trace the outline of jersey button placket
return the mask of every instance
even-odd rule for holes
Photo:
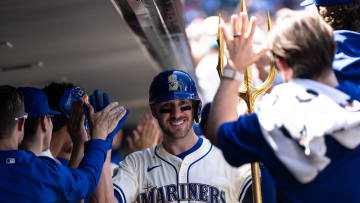
[[[180,165],[179,170],[180,168],[179,173],[179,179],[181,180],[178,180],[182,183],[186,183],[187,181],[187,173],[188,163],[186,162],[184,162]]]

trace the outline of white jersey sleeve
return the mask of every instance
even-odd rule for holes
[[[139,152],[134,152],[136,153],[131,154],[124,159],[120,164],[119,167],[114,169],[114,174],[113,178],[114,190],[118,192],[121,197],[123,201],[121,202],[135,202],[136,198],[138,194],[138,188],[139,184],[138,175],[136,155]]]

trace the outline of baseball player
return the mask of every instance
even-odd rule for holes
[[[59,162],[57,158],[55,158],[49,148],[52,137],[54,125],[53,120],[55,115],[61,116],[59,111],[50,110],[47,97],[45,93],[41,90],[37,88],[29,87],[22,87],[18,89],[23,93],[24,97],[25,110],[28,114],[28,118],[24,126],[24,137],[19,148],[21,149],[28,150],[34,152],[38,156],[44,156],[49,157]],[[61,161],[62,164],[71,168],[77,168],[83,157],[84,143],[88,140],[86,131],[80,134],[76,132],[71,131],[72,127],[67,125],[62,127],[70,132],[73,142],[70,141],[70,144],[74,143],[74,149],[70,160],[68,160],[68,164]],[[70,133],[63,134],[65,133],[57,132],[54,134],[65,136]],[[61,142],[57,144],[63,144]]]
[[[89,108],[89,117],[92,128],[91,133],[91,140],[85,143],[85,147],[84,158],[77,169],[70,169],[47,157],[37,157],[32,151],[18,150],[18,145],[22,141],[24,134],[24,123],[28,115],[24,110],[24,100],[21,91],[11,86],[0,86],[0,176],[0,202],[52,202],[61,201],[74,202],[83,199],[93,193],[100,177],[102,167],[110,145],[106,140],[109,133],[116,127],[120,120],[125,114],[125,109],[115,102],[110,104],[102,111],[95,113],[91,105]],[[76,108],[73,109],[72,119],[77,121],[77,125],[79,129],[83,128],[85,118],[82,104],[78,103]],[[51,112],[47,105],[43,105],[38,108],[37,112]],[[45,117],[42,122],[46,122],[45,126],[51,131],[52,125],[50,119]],[[32,113],[36,113],[34,108]]]
[[[360,202],[360,194],[354,185],[358,184],[360,177],[357,173],[360,169],[359,155],[360,151],[360,139],[359,135],[360,125],[360,111],[359,102],[350,96],[335,88],[338,84],[332,68],[332,63],[335,51],[335,44],[331,27],[322,20],[319,16],[311,15],[304,11],[293,11],[288,17],[282,20],[272,32],[272,37],[270,45],[271,54],[286,83],[276,86],[269,95],[265,95],[256,107],[255,113],[238,117],[236,110],[238,99],[238,91],[242,79],[240,73],[244,73],[245,69],[268,50],[265,48],[254,52],[252,41],[255,25],[255,18],[251,19],[248,31],[245,27],[247,15],[243,13],[239,16],[233,16],[230,30],[223,27],[225,41],[227,45],[226,52],[230,65],[224,70],[224,75],[212,106],[205,135],[210,139],[212,143],[220,147],[226,159],[231,165],[236,166],[249,162],[260,161],[269,169],[277,188],[277,198],[278,202],[310,203],[315,202]]]
[[[115,202],[206,202],[242,202],[245,194],[252,195],[246,192],[251,183],[250,165],[245,165],[235,169],[226,163],[220,150],[210,144],[209,140],[195,135],[193,128],[194,119],[198,123],[201,104],[194,82],[188,74],[182,71],[172,70],[159,73],[152,81],[149,92],[149,101],[152,114],[157,120],[164,134],[162,143],[154,147],[132,153],[125,158],[114,172],[113,181],[114,191],[105,191],[113,185],[102,186],[98,187],[97,196],[97,202],[106,202],[99,196],[106,193],[108,198]],[[108,177],[110,174],[103,174],[109,171],[104,168],[102,176]]]
[[[53,131],[50,144],[50,148],[51,152],[63,165],[68,166],[71,156],[73,149],[78,150],[78,146],[83,144],[82,140],[75,140],[80,142],[74,143],[72,139],[75,138],[75,139],[81,137],[77,135],[72,137],[71,137],[68,131],[67,127],[68,119],[61,110],[59,106],[60,101],[65,92],[66,89],[76,87],[70,83],[51,83],[43,88],[48,100],[49,107],[54,110],[61,112],[61,115],[54,115],[52,119],[53,127]]]
[[[51,118],[52,116],[61,114],[60,112],[52,110],[48,107],[48,102],[47,98],[45,94],[42,90],[36,88],[28,87],[22,87],[18,89],[23,93],[24,97],[25,112],[27,112],[28,116],[27,121],[24,125],[24,136],[20,146],[18,148],[31,151],[38,156],[44,155],[43,151],[48,151],[50,147],[50,142],[52,134],[51,123],[52,125]],[[53,159],[55,159],[49,150],[49,152],[49,153],[45,155]]]
[[[334,71],[340,84],[346,83],[346,81],[350,81],[360,88],[360,42],[359,44],[360,36],[360,0],[306,0],[301,3],[302,6],[307,6],[313,4],[315,4],[320,15],[334,30],[334,38],[337,45],[337,48],[333,65]],[[346,86],[352,85],[348,83],[344,85]]]

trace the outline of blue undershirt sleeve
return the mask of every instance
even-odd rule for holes
[[[261,161],[270,157],[266,156],[270,153],[268,152],[272,153],[263,137],[261,132],[259,122],[256,114],[248,114],[240,117],[237,121],[229,122],[223,124],[219,127],[218,134],[218,140],[220,149],[223,151],[224,156],[228,163],[234,166],[240,166],[246,163]]]
[[[107,141],[98,139],[94,139],[85,143],[84,157],[83,158],[77,169],[70,169],[64,166],[60,167],[59,175],[61,186],[61,191],[58,192],[61,194],[60,200],[65,201],[74,202],[89,197],[95,190],[98,183],[103,166],[103,164],[106,158],[107,148]]]

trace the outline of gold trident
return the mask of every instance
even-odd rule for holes
[[[240,90],[239,95],[247,104],[247,113],[254,113],[254,103],[257,97],[267,91],[272,85],[275,79],[276,75],[276,68],[271,62],[270,67],[271,67],[267,78],[264,82],[259,89],[256,89],[253,84],[251,66],[247,67],[244,76],[244,80],[243,89]],[[252,181],[253,203],[262,203],[260,175],[259,162],[254,162],[256,163],[251,163]],[[224,62],[223,61],[223,34],[220,28],[221,19],[221,15],[219,13],[219,26],[217,38],[217,42],[219,47],[219,56],[217,70],[220,76],[222,75]],[[241,0],[240,12],[245,12],[247,15],[247,12],[245,0]],[[271,21],[269,11],[267,13],[268,31],[272,30],[271,29]]]

